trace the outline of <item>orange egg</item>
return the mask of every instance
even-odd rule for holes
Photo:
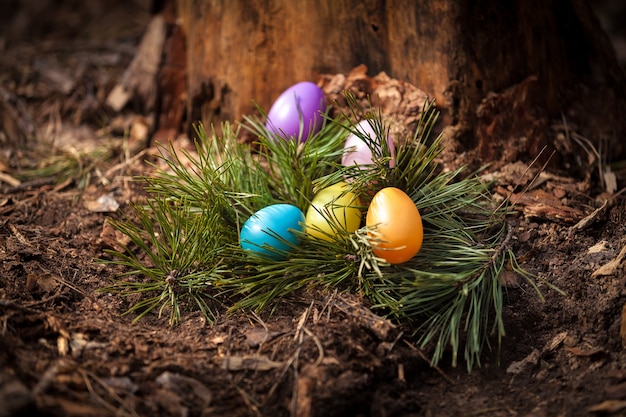
[[[423,227],[420,213],[411,198],[403,191],[394,187],[387,187],[375,194],[368,209],[366,217],[366,226],[377,229],[371,236],[378,238],[382,242],[374,242],[374,254],[392,264],[398,264],[408,261],[420,250],[423,239]]]

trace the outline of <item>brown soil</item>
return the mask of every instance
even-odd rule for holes
[[[315,292],[301,294],[282,301],[271,313],[222,315],[211,325],[197,312],[187,312],[178,326],[170,327],[166,318],[150,315],[133,325],[131,315],[122,315],[133,301],[100,291],[122,270],[94,263],[116,240],[105,219],[117,216],[144,192],[132,177],[151,172],[142,159],[150,159],[154,149],[140,151],[147,116],[128,108],[118,115],[105,108],[104,99],[129,63],[148,14],[137,2],[135,11],[112,5],[107,14],[115,16],[115,9],[144,23],[112,40],[93,28],[78,41],[61,37],[44,42],[24,42],[4,46],[0,75],[3,85],[0,172],[6,175],[0,184],[0,415],[99,416],[173,415],[178,416],[520,416],[626,415],[626,277],[623,260],[626,243],[626,201],[605,193],[596,174],[598,164],[575,142],[568,143],[580,154],[575,178],[567,171],[545,170],[534,187],[517,196],[517,211],[510,219],[514,232],[513,247],[523,267],[564,291],[563,295],[542,284],[543,302],[526,282],[511,282],[507,289],[505,317],[506,333],[501,350],[486,351],[480,366],[468,373],[463,363],[453,368],[448,356],[435,368],[428,364],[429,351],[413,348],[411,330],[372,314],[357,295]],[[11,178],[33,168],[52,153],[91,151],[105,144],[114,151],[108,160],[77,158],[85,164],[82,174],[65,180],[43,176],[11,184]],[[490,174],[497,180],[492,192],[501,196],[515,190],[530,161],[503,164]],[[97,202],[101,195],[111,195],[121,205],[118,211],[108,212]],[[447,160],[462,161],[470,155],[451,148]],[[111,17],[104,25],[119,35],[111,26],[124,20]],[[618,186],[624,187],[624,179],[618,171]],[[26,139],[35,131],[38,140]],[[184,147],[185,136],[176,140]]]

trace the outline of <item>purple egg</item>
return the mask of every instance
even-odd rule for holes
[[[283,92],[273,104],[269,111],[266,126],[268,130],[274,134],[287,138],[297,138],[301,141],[305,141],[310,135],[318,132],[322,126],[323,120],[322,114],[326,111],[326,101],[323,91],[314,83],[305,81],[294,85]]]
[[[345,166],[360,165],[369,165],[373,164],[373,156],[371,150],[365,141],[352,132],[347,138],[344,147],[344,153],[342,159],[342,164]],[[356,126],[356,130],[365,136],[372,138],[372,140],[377,140],[376,135],[371,125],[367,120],[363,120]],[[390,168],[395,167],[395,146],[391,138],[387,136],[387,141],[391,155],[391,159],[389,163]],[[379,139],[376,143],[378,149],[380,149],[380,142]]]

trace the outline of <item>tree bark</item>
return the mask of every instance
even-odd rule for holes
[[[289,86],[303,80],[319,81],[322,74],[347,73],[363,63],[372,74],[387,73],[390,77],[411,83],[435,99],[448,123],[467,135],[465,140],[489,149],[474,133],[486,116],[476,110],[491,92],[499,93],[518,84],[524,84],[524,101],[545,113],[546,117],[559,117],[576,100],[584,100],[595,94],[605,97],[603,113],[623,114],[626,91],[626,76],[617,61],[614,49],[587,2],[583,0],[522,0],[503,2],[495,0],[436,0],[428,2],[409,0],[384,1],[378,0],[249,0],[211,1],[177,0],[177,10],[187,42],[187,90],[189,119],[217,124],[224,120],[235,121],[254,111],[255,103],[267,110],[277,96]],[[624,153],[620,138],[612,141],[618,155]]]

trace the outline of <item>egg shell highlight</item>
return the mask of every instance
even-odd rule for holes
[[[316,238],[327,241],[332,241],[334,237],[342,230],[352,233],[360,227],[362,216],[361,210],[358,208],[361,204],[357,195],[352,192],[347,191],[348,184],[344,182],[339,182],[318,192],[314,197],[307,211],[305,219],[306,229],[307,234]]]
[[[306,81],[295,84],[290,87],[281,94],[271,107],[267,115],[266,128],[273,134],[286,138],[296,138],[301,141],[305,141],[310,135],[316,133],[321,129],[323,122],[323,114],[326,110],[326,100],[323,91],[314,83]],[[302,122],[302,132],[299,130]]]
[[[298,207],[288,204],[275,204],[264,208],[254,213],[244,224],[240,233],[240,244],[243,249],[254,253],[268,259],[279,260],[285,259],[292,246],[297,246],[299,243],[299,237],[291,231],[304,231],[304,215]]]
[[[411,198],[403,191],[394,187],[387,187],[376,193],[371,202],[366,217],[366,227],[376,227],[377,236],[384,242],[377,242],[373,249],[374,254],[392,264],[401,264],[411,259],[421,249],[423,238],[423,226],[420,213]]]
[[[350,133],[344,145],[344,153],[342,157],[342,165],[346,166],[361,165],[369,165],[374,164],[374,158],[371,149],[365,141],[355,133]],[[366,120],[361,120],[356,126],[356,130],[365,136],[369,137],[373,140],[377,141],[377,136],[370,122]],[[391,157],[389,164],[390,168],[395,167],[395,146],[393,140],[387,135],[387,141]],[[379,142],[377,146],[380,151],[381,145]]]

